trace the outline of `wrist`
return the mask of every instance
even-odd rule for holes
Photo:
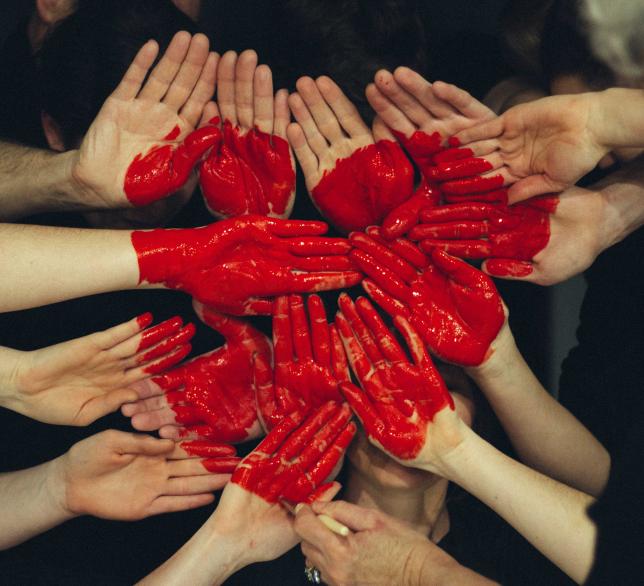
[[[457,561],[439,547],[429,542],[422,545],[418,545],[412,549],[406,561],[404,570],[402,583],[406,586],[423,586],[429,583],[435,586],[439,586],[458,583],[453,580],[457,577],[460,565]]]
[[[517,363],[517,357],[521,358],[508,321],[507,316],[497,336],[490,346],[485,360],[478,366],[467,367],[464,369],[467,375],[480,385],[486,381],[500,378],[506,376],[509,369],[513,368]]]
[[[4,347],[0,347],[0,406],[17,412],[24,413],[21,407],[23,400],[19,386],[22,358],[27,353]]]
[[[226,518],[222,515],[217,515],[217,508],[204,525],[205,538],[209,545],[208,551],[218,551],[216,567],[221,569],[222,573],[227,577],[232,575],[246,566],[259,561],[250,557],[252,536],[243,531],[239,524]]]
[[[68,462],[68,457],[67,453],[47,463],[47,472],[45,486],[46,496],[45,498],[50,508],[62,522],[84,514],[80,512],[73,511],[68,502],[68,496],[70,492],[69,487],[70,478],[67,470]]]

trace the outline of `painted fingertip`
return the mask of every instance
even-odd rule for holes
[[[150,312],[145,312],[135,318],[139,327],[139,329],[143,329],[149,326],[153,321],[153,314]]]

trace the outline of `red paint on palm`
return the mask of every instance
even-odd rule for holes
[[[276,217],[289,217],[295,194],[295,169],[288,142],[279,136],[264,133],[256,127],[243,134],[240,128],[227,121],[224,124],[223,139],[211,152],[200,168],[200,179],[202,190],[207,206],[214,215],[226,218],[246,214],[270,215]],[[210,124],[219,125],[219,118],[214,118]]]
[[[559,197],[549,196],[510,206],[503,204],[473,202],[447,205],[423,211],[420,215],[422,223],[412,229],[409,234],[410,239],[420,241],[420,246],[425,250],[440,248],[451,254],[463,258],[494,258],[526,261],[530,261],[547,246],[550,236],[550,215],[556,211]]]
[[[305,417],[300,411],[287,415],[241,463],[234,472],[231,482],[271,503],[284,499],[294,503],[305,502],[322,485],[327,481],[345,452],[356,431],[355,425],[350,423],[351,411],[347,405],[329,401]]]
[[[440,201],[440,191],[423,178],[420,184],[411,197],[389,213],[382,222],[381,231],[382,236],[388,240],[390,240],[404,236],[410,229],[418,223],[419,219],[419,214],[422,209],[438,205]]]
[[[249,324],[220,314],[208,308],[204,308],[203,320],[226,338],[226,343],[218,349],[203,355],[154,380],[164,391],[166,400],[175,413],[176,423],[186,426],[187,432],[216,441],[235,443],[258,437],[263,433],[257,415],[252,373],[252,358],[257,355],[270,362],[272,358],[272,348],[269,339]]]
[[[431,351],[442,359],[457,364],[470,366],[480,364],[486,359],[491,343],[496,337],[504,321],[502,302],[492,280],[486,275],[466,263],[439,250],[433,250],[427,257],[409,241],[397,240],[397,249],[415,247],[415,255],[407,254],[403,257],[391,247],[364,234],[353,234],[350,239],[356,248],[351,254],[355,261],[370,278],[363,281],[363,286],[369,295],[389,314],[407,319],[420,334]],[[418,254],[425,258],[422,262],[418,262]]]
[[[192,132],[179,144],[166,144],[153,146],[145,155],[141,153],[137,154],[126,171],[124,183],[124,191],[129,201],[135,206],[143,206],[168,196],[177,191],[188,179],[192,170],[208,149],[220,140],[220,131],[214,127],[203,127]],[[179,128],[175,127],[163,140],[173,142],[180,134]]]
[[[132,241],[139,263],[140,281],[185,291],[205,304],[225,313],[236,315],[271,314],[272,298],[281,294],[311,292],[348,287],[358,283],[361,277],[347,256],[350,246],[346,240],[320,237],[328,228],[323,222],[314,222],[282,220],[256,216],[244,216],[199,228],[180,230],[133,231]]]
[[[370,439],[395,458],[402,460],[413,460],[419,453],[427,441],[427,430],[437,413],[445,409],[454,409],[454,403],[423,344],[420,337],[406,319],[398,316],[393,321],[405,340],[412,359],[411,362],[393,335],[368,300],[361,298],[354,304],[348,296],[343,294],[339,302],[341,311],[336,315],[336,324],[346,348],[352,368],[363,390],[350,383],[341,385],[343,394],[361,421]]]
[[[295,411],[305,413],[330,401],[342,402],[339,386],[340,382],[349,382],[349,373],[344,350],[334,327],[328,327],[323,301],[316,295],[309,296],[307,302],[308,318],[301,295],[281,296],[274,301],[273,320],[274,369],[264,357],[255,358],[255,380],[257,401],[260,417],[265,429],[269,430],[279,424],[283,417]]]
[[[413,167],[397,143],[387,140],[381,140],[374,144],[358,149],[348,157],[337,160],[334,168],[325,172],[321,180],[311,191],[311,199],[324,218],[342,232],[362,230],[371,225],[378,224],[394,209],[411,196],[413,189]]]

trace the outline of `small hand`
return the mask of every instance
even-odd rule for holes
[[[288,416],[266,436],[253,452],[242,461],[222,495],[220,502],[211,519],[212,523],[227,540],[247,542],[242,551],[247,563],[273,559],[292,548],[298,540],[293,529],[292,517],[278,502],[281,498],[293,502],[312,502],[318,499],[329,500],[340,490],[337,484],[325,484],[334,474],[340,461],[355,432],[355,424],[349,422],[351,415],[348,406],[329,403],[312,412],[306,419],[300,413]]]
[[[81,191],[99,208],[115,208],[146,205],[172,194],[187,182],[194,166],[218,137],[208,126],[192,132],[197,126],[204,108],[213,94],[218,56],[208,52],[208,39],[200,34],[191,37],[187,32],[179,32],[173,39],[162,58],[146,80],[147,75],[158,53],[158,45],[152,40],[142,47],[118,87],[106,101],[82,142],[72,174]]]
[[[311,292],[347,287],[358,283],[361,277],[347,256],[350,246],[346,240],[320,237],[328,229],[325,223],[275,219],[257,216],[245,216],[233,219],[221,221],[206,227],[184,230],[158,230],[132,233],[132,243],[138,258],[141,281],[184,291],[215,310],[234,315],[270,314],[272,310],[272,298],[282,294]]]
[[[138,396],[134,386],[139,381],[170,368],[182,360],[191,350],[189,342],[195,331],[191,323],[184,327],[181,319],[176,317],[148,329],[153,316],[148,313],[130,321],[101,332],[31,352],[21,353],[14,378],[16,410],[32,418],[46,423],[84,426],[117,409],[124,403],[135,400]]]
[[[355,303],[344,293],[339,299],[340,311],[336,317],[336,323],[353,371],[363,390],[350,383],[341,385],[342,392],[361,422],[371,442],[400,463],[437,472],[435,464],[441,456],[455,448],[460,441],[459,425],[461,421],[454,410],[454,403],[423,344],[420,337],[404,317],[396,315],[394,323],[404,338],[412,358],[411,362],[392,334],[367,299],[361,298]]]
[[[343,402],[338,386],[342,382],[349,382],[350,377],[343,347],[335,327],[327,324],[325,310],[321,299],[316,295],[310,295],[307,301],[308,321],[302,297],[297,295],[279,297],[274,301],[273,318],[273,341],[275,353],[274,369],[266,356],[256,355],[254,362],[254,375],[259,416],[265,429],[271,430],[287,415],[295,411],[307,412],[331,401]]]
[[[267,65],[257,66],[257,54],[249,49],[238,56],[233,50],[225,53],[218,64],[218,107],[210,115],[211,126],[219,131],[221,118],[223,118],[223,138],[217,142],[200,168],[200,181],[205,202],[212,214],[222,219],[246,214],[254,214],[285,218],[291,214],[295,196],[295,168],[293,156],[286,138],[286,128],[290,120],[286,90],[280,90],[273,96],[272,72]]]
[[[402,236],[417,222],[420,209],[437,205],[440,198],[437,182],[451,180],[492,169],[492,164],[478,160],[469,163],[468,169],[462,169],[461,160],[474,154],[471,150],[446,148],[445,141],[458,131],[495,116],[490,110],[467,93],[455,86],[441,82],[430,83],[417,73],[406,67],[400,67],[392,74],[382,69],[375,75],[375,84],[371,84],[366,90],[367,98],[378,115],[378,124],[387,125],[420,169],[422,180],[413,198],[390,213],[382,224],[382,234],[387,240]],[[483,168],[476,161],[484,164]]]
[[[289,104],[297,122],[288,127],[288,137],[302,168],[311,198],[323,216],[338,229],[344,232],[363,229],[370,225],[379,224],[388,212],[411,196],[413,185],[413,168],[404,153],[391,137],[376,142],[370,130],[361,119],[357,110],[330,78],[321,76],[317,81],[304,77],[297,81],[297,92],[289,97]]]
[[[480,271],[437,249],[427,256],[411,242],[401,239],[388,243],[380,238],[378,229],[372,229],[366,234],[352,234],[351,241],[356,248],[351,254],[355,262],[370,277],[363,282],[363,286],[370,296],[389,314],[406,318],[421,335],[432,352],[444,360],[463,366],[480,365],[488,356],[491,345],[505,320],[502,302],[492,280]]]
[[[160,376],[144,381],[140,385],[138,402],[122,406],[122,413],[131,418],[132,426],[139,431],[159,430],[160,437],[173,438],[188,437],[233,443],[241,442],[260,437],[263,433],[258,417],[253,384],[252,360],[255,355],[270,364],[272,360],[272,348],[269,340],[261,332],[241,320],[225,316],[199,304],[196,308],[202,320],[225,337],[226,341],[224,345]]]
[[[86,514],[113,520],[138,520],[152,515],[195,508],[211,503],[214,498],[211,493],[222,488],[227,482],[237,459],[230,457],[231,449],[219,447],[217,452],[229,461],[227,466],[222,466],[222,472],[211,473],[206,469],[203,458],[192,456],[189,451],[169,440],[161,440],[145,435],[140,435],[112,430],[107,430],[77,443],[63,456],[56,461],[61,487],[61,507],[73,515]]]

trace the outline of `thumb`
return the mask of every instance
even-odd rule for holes
[[[170,452],[174,449],[175,445],[174,441],[169,439],[158,439],[152,436],[145,434],[138,434],[126,432],[119,432],[115,438],[113,447],[123,454],[157,456]]]
[[[94,398],[84,405],[82,409],[74,419],[74,424],[81,426],[85,426],[90,424],[102,417],[117,410],[123,405],[138,400],[138,393],[132,388],[114,390],[104,395]]]
[[[533,197],[541,195],[561,192],[567,186],[554,182],[545,175],[540,174],[538,175],[531,175],[520,180],[510,186],[507,193],[508,197],[508,204],[514,204],[526,200]]]

